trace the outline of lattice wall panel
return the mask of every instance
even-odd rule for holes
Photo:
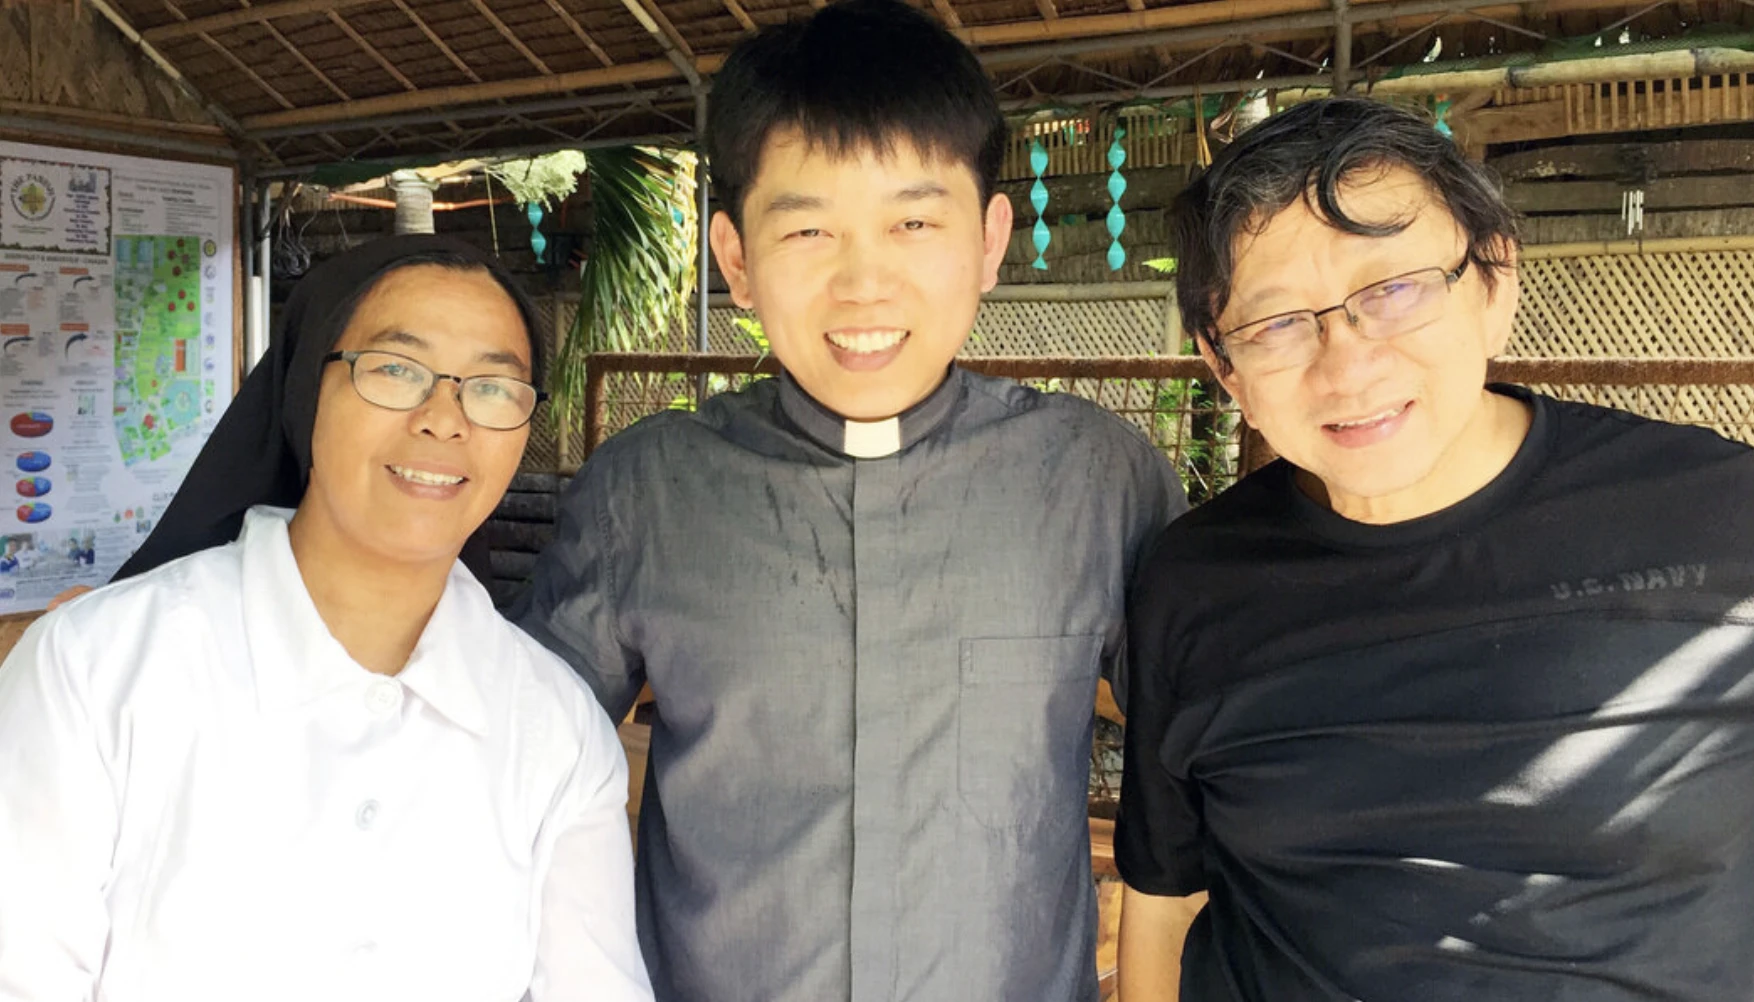
[[[1754,386],[1744,385],[1648,386],[1538,385],[1534,389],[1560,398],[1622,409],[1655,419],[1709,428],[1728,438],[1754,445]]]
[[[523,471],[550,472],[560,468],[559,430],[550,407],[544,404],[538,411],[530,426],[530,435],[521,466]],[[550,297],[543,297],[534,300],[544,335],[543,351],[551,367],[556,354],[557,346],[554,336],[554,316],[556,301]]]
[[[963,349],[964,356],[1045,356],[1101,357],[1160,354],[1179,329],[1179,324],[1167,330],[1169,303],[1164,297],[1068,303],[1040,302],[985,302],[977,317],[975,331]]]
[[[1754,353],[1754,252],[1715,252],[1561,258],[1524,261],[1521,271],[1521,304],[1509,354],[1524,356],[1593,357],[1747,357]]]
[[[1165,353],[1164,346],[1180,332],[1172,300],[1162,297],[1081,302],[983,302],[962,355],[978,357],[1028,355],[1095,357]],[[751,312],[730,308],[709,309],[709,336],[712,353],[759,354],[759,346],[734,323],[739,318],[754,318]],[[659,339],[639,350],[663,352],[694,352],[695,317],[692,313]],[[563,329],[570,325],[576,300],[547,300],[543,305],[546,311],[560,310]]]
[[[1232,402],[1211,396],[1213,389],[1188,380],[1112,378],[1030,379],[1025,382],[1043,391],[1069,393],[1096,403],[1132,424],[1161,449],[1181,473],[1190,497],[1203,501],[1234,482],[1238,469],[1238,414]],[[651,415],[667,409],[693,409],[696,399],[697,377],[666,373],[615,373],[605,376],[603,435],[610,436]],[[714,374],[705,378],[708,395],[746,387],[755,376]],[[576,456],[563,470],[570,473],[580,462]]]

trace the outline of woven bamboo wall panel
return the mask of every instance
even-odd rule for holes
[[[1597,357],[1746,357],[1754,353],[1754,251],[1577,257],[1525,261],[1520,269],[1521,303],[1509,354],[1522,356]]]
[[[177,89],[170,79],[148,62],[91,9],[68,2],[0,5],[0,99],[78,111],[99,112],[163,121],[211,124],[205,112]]]
[[[1750,120],[1754,115],[1754,74],[1737,73],[1684,78],[1581,83],[1550,87],[1498,90],[1493,97],[1495,106],[1543,105],[1552,102],[1563,102],[1566,133],[1577,135],[1658,129]]]
[[[1039,140],[1050,158],[1044,176],[1072,174],[1108,173],[1111,169],[1107,159],[1117,126],[1127,132],[1120,142],[1126,153],[1124,170],[1196,163],[1197,141],[1191,118],[1167,115],[1157,109],[1129,109],[1120,116],[1078,116],[1026,124],[1013,129],[1000,175],[1002,180],[1018,180],[1034,177],[1029,156],[1033,142]]]

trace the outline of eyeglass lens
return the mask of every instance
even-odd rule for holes
[[[1356,291],[1334,312],[1344,311],[1363,337],[1374,340],[1388,340],[1431,322],[1442,311],[1449,285],[1449,274],[1440,268],[1432,268],[1386,280]],[[1271,317],[1236,329],[1224,338],[1224,347],[1236,365],[1265,371],[1305,364],[1318,353],[1322,338],[1321,323],[1317,313],[1308,310]]]
[[[437,379],[434,372],[416,361],[393,353],[361,352],[351,365],[356,391],[368,402],[394,410],[411,410],[421,405],[430,396]],[[530,419],[538,399],[537,391],[529,384],[511,377],[493,376],[471,376],[461,380],[459,399],[464,414],[472,423],[488,429],[507,430],[522,426]]]

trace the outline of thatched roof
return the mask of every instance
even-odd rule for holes
[[[756,27],[810,14],[817,0],[256,0],[82,0],[138,35],[243,133],[257,163],[270,176],[333,161],[449,156],[639,139],[685,141],[693,135],[695,82],[709,79],[727,51]],[[1435,56],[1443,62],[1543,50],[1558,40],[1628,32],[1635,38],[1663,38],[1713,23],[1733,32],[1754,32],[1754,6],[1739,0],[1620,2],[1613,0],[1368,0],[914,0],[976,47],[1013,110],[1098,104],[1268,86],[1328,85],[1339,74],[1357,84]]]

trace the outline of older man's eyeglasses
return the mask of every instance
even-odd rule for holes
[[[1259,319],[1219,334],[1214,345],[1218,354],[1240,370],[1257,375],[1303,366],[1318,356],[1324,337],[1322,317],[1342,311],[1361,337],[1371,340],[1388,340],[1422,327],[1438,318],[1446,307],[1448,292],[1464,273],[1469,262],[1466,257],[1452,270],[1432,267],[1389,278],[1353,292],[1342,303],[1320,310],[1301,310]]]
[[[350,366],[353,386],[360,397],[372,404],[392,410],[410,411],[426,403],[440,381],[455,382],[462,413],[473,425],[492,430],[516,430],[529,422],[538,403],[547,396],[530,383],[513,377],[497,375],[457,376],[435,372],[412,358],[395,353],[379,351],[336,351],[323,356],[325,364],[341,360]]]

